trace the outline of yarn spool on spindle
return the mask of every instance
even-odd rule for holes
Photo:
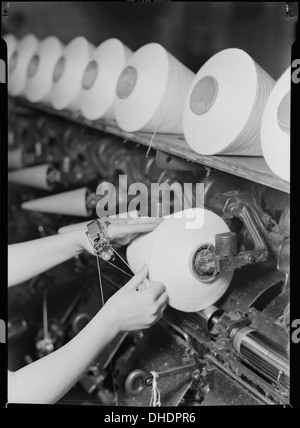
[[[39,44],[39,40],[32,34],[28,34],[21,39],[17,45],[17,47],[10,59],[9,68],[8,89],[8,93],[13,96],[17,96],[24,95],[26,86],[27,74],[27,69],[29,64],[32,57],[35,53],[37,49]]]
[[[128,132],[144,131],[151,132],[183,134],[182,119],[184,101],[189,88],[194,77],[194,73],[186,67],[159,44],[155,43],[150,43],[142,47],[132,55],[118,79],[116,91],[117,95],[114,106],[114,110],[117,122],[120,128]]]
[[[25,94],[26,98],[31,102],[41,102],[50,103],[50,95],[53,81],[52,78],[55,65],[61,56],[63,51],[63,46],[59,40],[55,36],[51,36],[41,41],[33,57],[32,57],[27,70],[27,78]]]
[[[226,292],[234,272],[222,272],[206,280],[195,273],[194,267],[194,258],[199,251],[205,251],[215,245],[215,234],[229,232],[228,227],[221,217],[212,212],[202,208],[183,210],[181,218],[175,218],[179,213],[174,214],[165,219],[153,232],[135,239],[127,248],[127,261],[135,274],[146,263],[149,268],[149,280],[162,282],[165,286],[169,298],[168,303],[174,308],[186,312],[193,312],[202,310],[214,303]],[[191,213],[196,214],[195,221],[198,217],[203,219],[203,224],[196,228],[191,229],[187,228]]]
[[[8,150],[8,160],[7,167],[8,165],[8,170],[12,170],[19,169],[23,167],[23,148],[19,147],[17,148]]]
[[[192,83],[185,101],[183,120],[184,134],[187,142],[194,151],[200,154],[207,155],[221,154],[226,155],[253,156],[262,156],[262,152],[260,140],[260,128],[263,111],[269,95],[275,83],[274,79],[270,76],[243,50],[233,48],[224,50],[213,56],[201,67]]]
[[[7,57],[8,69],[10,66],[10,62],[13,55],[17,48],[18,42],[17,38],[12,34],[10,33],[3,35],[3,38],[5,41],[7,45]]]
[[[261,137],[263,154],[266,161],[271,170],[278,176],[284,180],[290,182],[290,102],[291,80],[291,70],[289,67],[278,80],[269,97],[263,115],[261,129]]]
[[[94,120],[102,118],[109,119],[114,119],[113,106],[116,94],[116,87],[119,76],[133,52],[119,40],[115,38],[111,38],[100,44],[95,50],[88,65],[85,70],[81,83],[80,104],[81,112],[87,119]]]
[[[66,215],[82,217],[88,217],[92,214],[92,210],[88,209],[86,201],[89,193],[89,189],[85,187],[85,188],[76,189],[71,191],[61,193],[25,202],[21,205],[22,209],[41,212],[50,213],[61,215]]]
[[[42,165],[37,165],[15,170],[8,173],[8,182],[30,187],[37,188],[45,190],[53,190],[54,186],[48,179],[49,175],[53,169],[53,166],[50,164],[44,164]]]
[[[79,36],[71,40],[65,47],[61,56],[55,65],[52,77],[53,81],[51,93],[51,105],[57,110],[68,109],[72,111],[80,110],[80,94],[82,78],[86,67],[90,60],[95,48],[92,44],[83,37]]]

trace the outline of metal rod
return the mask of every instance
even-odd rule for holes
[[[77,294],[73,301],[67,309],[62,317],[59,323],[63,325],[67,320],[75,308],[80,298],[83,294],[83,292],[81,292]]]

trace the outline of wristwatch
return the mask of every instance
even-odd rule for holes
[[[87,236],[92,245],[94,253],[101,258],[105,260],[109,260],[110,258],[114,258],[114,252],[111,243],[111,239],[108,234],[108,227],[110,223],[108,220],[94,220],[86,226],[88,230],[86,233]]]

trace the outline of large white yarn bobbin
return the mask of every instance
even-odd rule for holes
[[[275,174],[284,180],[290,182],[290,102],[291,80],[291,70],[289,67],[278,80],[269,97],[263,115],[261,129],[261,136],[263,155],[268,165]]]
[[[275,83],[274,79],[270,76],[243,50],[234,48],[221,51],[208,60],[199,70],[191,86],[185,101],[183,120],[184,135],[189,145],[199,154],[208,155],[220,154],[227,155],[262,156],[262,152],[260,140],[260,130],[262,114],[269,95]]]
[[[50,95],[53,81],[52,79],[54,68],[57,62],[62,55],[63,50],[63,46],[59,39],[53,36],[50,36],[41,41],[28,66],[27,73],[27,79],[25,93],[26,98],[31,102],[41,102],[50,103]]]
[[[8,93],[13,96],[19,96],[24,94],[26,85],[27,71],[28,66],[31,59],[37,49],[39,44],[39,40],[32,34],[28,34],[20,40],[14,53],[10,59],[9,69],[8,88]]]
[[[18,42],[17,38],[12,34],[10,33],[3,35],[3,38],[5,41],[7,45],[7,56],[8,68],[10,64],[10,61],[13,55],[17,48]]]
[[[58,110],[68,109],[74,111],[79,110],[80,106],[80,91],[82,78],[86,67],[90,60],[95,47],[81,35],[73,39],[66,45],[60,58],[56,64],[53,73],[53,81],[51,93],[51,103],[54,108]]]
[[[114,119],[113,105],[116,95],[116,87],[119,76],[133,52],[119,40],[115,38],[111,38],[100,44],[95,50],[88,65],[85,70],[81,83],[80,104],[80,108],[84,117],[90,120],[94,120],[102,118],[109,119]]]
[[[194,77],[194,73],[186,67],[159,44],[155,43],[145,45],[135,52],[120,75],[118,80],[116,92],[117,96],[115,101],[114,108],[116,119],[120,128],[128,132],[135,132],[140,130],[148,132],[173,133],[183,134],[182,119],[184,101],[189,88]]]
[[[176,309],[186,312],[193,312],[202,310],[214,303],[226,292],[234,272],[222,272],[207,282],[201,280],[193,270],[193,258],[197,251],[210,246],[214,246],[216,233],[225,233],[229,230],[222,218],[210,211],[199,208],[186,210],[183,213],[182,218],[174,218],[174,214],[166,219],[152,232],[133,241],[127,248],[127,260],[133,272],[137,272],[145,263],[149,266],[149,280],[162,282],[165,286],[169,298],[168,303]],[[202,227],[195,229],[186,229],[186,215],[193,211],[202,212],[204,221]]]

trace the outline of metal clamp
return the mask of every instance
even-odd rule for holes
[[[128,394],[133,395],[138,395],[144,391],[144,389],[152,385],[153,381],[153,376],[151,373],[147,373],[142,370],[138,369],[131,372],[127,377],[125,383],[125,389]],[[169,376],[180,374],[187,372],[190,372],[193,377],[197,378],[196,372],[198,372],[197,365],[194,361],[193,363],[177,367],[173,367],[162,372],[157,373],[159,378],[163,378]]]
[[[268,249],[263,235],[259,228],[255,210],[252,211],[249,207],[242,203],[235,201],[234,198],[229,198],[223,197],[223,214],[227,219],[236,218],[242,221],[250,236],[254,245],[253,249],[238,252],[237,245],[237,235],[233,232],[228,232],[215,235],[215,246],[209,245],[208,248],[200,248],[195,254],[193,260],[193,268],[196,275],[203,281],[209,282],[220,272],[233,270],[249,264],[265,261],[268,256]],[[218,198],[222,201],[221,197]]]
[[[86,234],[88,238],[92,245],[94,253],[98,256],[104,260],[109,260],[110,258],[114,258],[114,253],[111,244],[111,239],[108,234],[107,229],[108,225],[110,224],[109,221],[105,221],[101,222],[96,219],[87,225],[88,231]]]

